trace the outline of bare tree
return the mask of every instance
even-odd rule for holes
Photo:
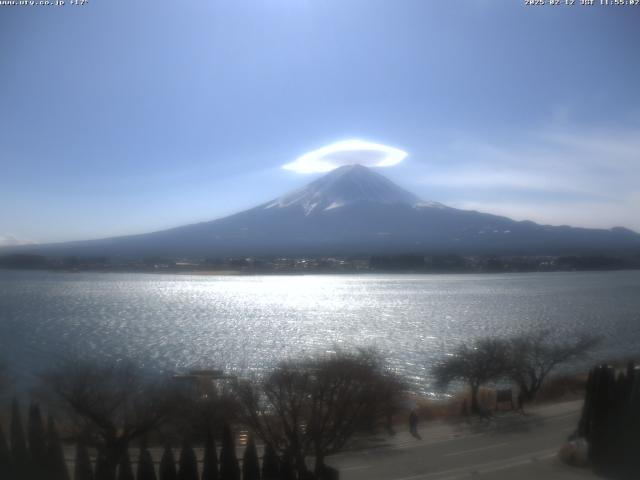
[[[432,370],[438,384],[443,387],[456,380],[463,381],[469,385],[471,394],[471,413],[476,414],[482,413],[478,400],[479,387],[489,382],[496,380],[505,374],[508,356],[508,350],[506,342],[498,339],[481,339],[471,346],[463,344],[456,350],[454,354],[444,360]]]
[[[213,380],[204,381],[195,392],[188,388],[182,390],[183,394],[180,402],[173,417],[163,428],[163,434],[167,437],[171,437],[175,442],[187,437],[191,441],[205,441],[210,432],[221,432],[225,423],[232,423],[237,420],[239,413],[239,408],[234,387],[235,381],[230,380],[213,383]],[[174,438],[175,434],[179,435]]]
[[[325,468],[325,458],[342,450],[352,437],[367,414],[373,410],[381,412],[387,399],[383,399],[383,395],[400,395],[400,391],[388,392],[388,373],[381,370],[380,365],[369,352],[361,352],[357,354],[339,353],[333,356],[297,361],[284,362],[260,383],[243,382],[238,385],[238,397],[244,409],[243,419],[263,440],[279,449],[283,454],[292,457],[294,467],[301,478],[318,477]],[[306,462],[307,457],[312,457],[314,462],[313,472],[307,471]]]
[[[406,398],[404,394],[409,390],[406,380],[394,372],[382,365],[378,360],[376,373],[377,374],[374,385],[373,393],[376,397],[370,402],[368,414],[362,427],[374,430],[380,421],[389,435],[394,435],[393,420],[394,416],[403,409]],[[372,358],[377,359],[378,357],[374,355]]]
[[[42,376],[43,381],[47,389],[75,427],[77,435],[85,444],[94,446],[102,452],[110,478],[115,478],[116,467],[127,446],[135,439],[158,427],[165,422],[177,403],[176,393],[163,386],[146,381],[131,364],[100,365],[81,362],[66,363]]]
[[[535,399],[536,394],[551,371],[561,364],[582,357],[600,341],[597,337],[589,336],[582,336],[572,341],[555,341],[547,330],[534,333],[510,339],[508,343],[508,355],[507,374],[519,387],[522,402],[529,402]]]

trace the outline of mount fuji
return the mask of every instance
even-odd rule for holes
[[[87,241],[17,247],[13,251],[58,255],[99,255],[135,258],[156,255],[181,258],[272,255],[282,256],[315,255],[389,254],[402,253],[516,254],[524,255],[543,254],[603,253],[640,250],[640,235],[628,229],[617,227],[609,230],[542,225],[529,221],[517,221],[501,216],[452,208],[436,202],[426,202],[377,173],[361,165],[350,165],[338,168],[298,190],[248,210],[216,220],[146,234]]]

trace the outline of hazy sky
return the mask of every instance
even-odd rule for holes
[[[87,6],[0,6],[0,243],[80,239],[141,232],[215,218],[266,201],[316,178],[280,168],[305,153],[341,140],[356,138],[396,147],[410,154],[401,164],[379,171],[426,200],[554,224],[609,227],[620,224],[640,231],[640,7],[563,6],[523,7],[523,1],[329,0],[198,0],[160,1],[90,0]]]

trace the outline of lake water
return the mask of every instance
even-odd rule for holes
[[[602,335],[605,340],[594,354],[601,358],[640,354],[640,272],[420,275],[212,276],[132,274],[26,272],[0,270],[0,355],[18,377],[27,378],[61,358],[132,359],[148,368],[173,371],[194,367],[220,367],[243,374],[263,371],[282,359],[303,354],[330,351],[340,347],[375,346],[398,371],[410,377],[428,390],[428,367],[461,342],[488,335],[507,336],[543,328],[559,339],[570,338],[581,332]]]

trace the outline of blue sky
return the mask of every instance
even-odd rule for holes
[[[203,1],[91,0],[86,6],[42,7],[0,6],[0,229],[0,243],[60,241],[136,233],[216,218],[273,198],[315,178],[280,168],[304,153],[343,139],[357,138],[398,147],[410,154],[400,165],[379,171],[425,199],[546,223],[604,227],[623,225],[640,231],[640,57],[638,50],[640,7],[562,6],[524,7],[522,1],[325,0]]]

